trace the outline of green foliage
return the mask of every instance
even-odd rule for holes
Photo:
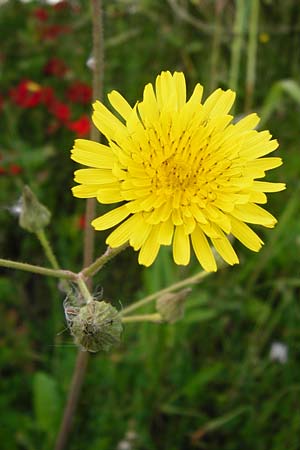
[[[128,432],[134,433],[132,450],[220,449],[225,450],[298,450],[300,430],[299,394],[300,328],[299,289],[300,285],[299,131],[300,90],[299,25],[300,9],[298,0],[279,2],[261,0],[260,7],[256,80],[252,101],[253,109],[261,112],[261,128],[268,127],[281,144],[278,152],[285,164],[274,173],[272,181],[287,182],[287,190],[270,198],[270,209],[279,220],[274,230],[257,230],[266,243],[260,254],[252,254],[235,243],[241,262],[239,266],[223,269],[193,288],[186,304],[185,319],[175,324],[126,324],[121,346],[108,355],[93,354],[70,439],[69,450],[121,450],[120,442],[128,439]],[[2,39],[0,58],[0,257],[46,265],[39,242],[19,227],[15,213],[24,183],[30,185],[40,200],[53,214],[48,234],[62,267],[76,270],[81,267],[83,201],[74,200],[70,192],[74,166],[68,155],[77,133],[69,125],[90,112],[90,104],[76,101],[66,94],[73,83],[79,81],[91,85],[91,73],[86,65],[91,49],[90,2],[84,0],[56,7],[39,3],[11,0],[0,5],[0,24]],[[249,24],[246,19],[251,0],[237,2],[134,0],[106,1],[104,5],[106,54],[105,73],[105,91],[120,90],[132,104],[142,95],[142,87],[163,69],[182,70],[186,73],[189,92],[197,80],[204,84],[206,97],[214,84],[229,88],[231,72],[238,94],[237,114],[243,114],[248,93],[245,84]],[[76,350],[65,328],[62,304],[64,298],[55,281],[5,270],[0,277],[1,450],[52,450],[74,365]],[[118,308],[197,272],[199,268],[195,260],[188,268],[175,267],[169,249],[164,248],[154,266],[144,271],[138,268],[136,254],[128,249],[102,271],[95,283],[96,292],[103,285],[105,296]],[[70,118],[62,118],[44,101],[31,108],[17,103],[11,93],[24,79],[36,83],[40,89],[51,88],[56,100],[70,108]],[[286,364],[270,359],[270,347],[274,341],[283,342],[289,350]],[[242,6],[242,36],[232,35],[237,3]],[[97,233],[96,256],[105,249],[105,233]],[[60,61],[56,73],[47,73],[46,66],[53,57]],[[37,8],[46,11],[47,19],[38,18]],[[237,48],[234,61],[240,62],[233,67],[232,50]],[[64,27],[55,35],[52,26]],[[152,312],[151,306],[143,312]]]
[[[47,374],[42,372],[36,372],[33,381],[33,403],[35,419],[38,430],[46,433],[48,442],[53,445],[53,440],[57,431],[58,426],[61,413],[61,399],[59,394],[56,380]]]

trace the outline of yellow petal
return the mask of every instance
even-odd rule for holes
[[[249,201],[255,203],[262,204],[266,204],[267,202],[267,197],[263,192],[255,191],[251,191],[249,195]]]
[[[160,228],[158,234],[158,239],[161,245],[171,245],[172,240],[173,236],[174,227],[173,223],[171,219],[168,220],[160,224]]]
[[[148,236],[139,253],[139,257],[138,260],[139,264],[144,265],[148,267],[153,263],[158,254],[160,247],[160,245],[158,239],[158,235],[159,227],[155,226],[153,226]]]
[[[98,190],[97,195],[97,199],[100,203],[107,204],[115,203],[123,201],[124,199],[120,190],[120,186],[119,183],[112,183],[105,185],[101,186],[101,189]]]
[[[110,169],[112,168],[116,159],[110,148],[108,146],[92,141],[81,139],[77,139],[74,144],[74,148],[71,150],[71,159],[81,164],[88,166],[97,168]]]
[[[236,205],[234,209],[231,213],[234,217],[242,221],[249,223],[262,225],[266,227],[273,228],[277,221],[274,216],[273,216],[268,212],[259,206],[254,204],[250,204],[243,205]]]
[[[264,182],[260,181],[254,181],[252,188],[259,191],[266,192],[278,192],[283,190],[286,189],[286,185],[283,183]]]
[[[143,214],[139,213],[135,214],[134,215],[135,220],[132,226],[132,231],[130,239],[130,244],[134,249],[135,250],[139,250],[146,240],[147,239],[152,228],[152,225],[146,222],[143,216]]]
[[[159,118],[159,110],[157,102],[152,84],[151,85],[150,83],[145,86],[144,90],[143,101],[138,104],[138,110],[143,121],[143,122],[147,123],[152,123],[158,120]]]
[[[238,264],[239,260],[230,242],[227,237],[223,236],[222,238],[212,238],[212,243],[215,248],[220,255],[227,263],[231,265]]]
[[[277,140],[273,140],[267,141],[266,138],[269,134],[268,132],[257,132],[254,137],[250,140],[246,140],[244,146],[245,148],[240,151],[240,157],[248,159],[251,161],[255,159],[268,154],[272,152],[277,149],[279,145]]]
[[[128,119],[132,113],[132,109],[128,102],[125,99],[118,91],[113,90],[113,91],[108,94],[108,97],[109,101],[115,110],[126,120],[128,120]]]
[[[190,246],[189,235],[185,234],[184,227],[185,226],[176,226],[175,229],[173,245],[173,257],[176,264],[181,265],[186,265],[189,263],[190,259]]]
[[[230,90],[224,91],[222,89],[218,89],[212,93],[207,99],[204,104],[204,109],[205,113],[211,118],[224,115],[228,113],[232,106],[234,102],[235,98],[235,92]]]
[[[177,108],[178,110],[182,108],[186,102],[186,86],[184,74],[181,72],[175,72],[173,76],[173,77],[175,84],[175,90],[177,93]]]
[[[252,113],[244,117],[235,124],[234,125],[235,131],[241,132],[243,131],[247,131],[256,127],[258,124],[260,120],[260,119],[256,113]]]
[[[106,242],[110,247],[115,248],[120,246],[124,244],[129,241],[133,229],[132,226],[136,219],[134,216],[132,216],[120,225],[107,237]]]
[[[204,234],[201,230],[199,226],[197,226],[194,231],[191,235],[192,245],[197,258],[204,269],[209,272],[213,271],[213,272],[217,270],[217,267],[215,259],[211,249],[206,238]]]
[[[104,230],[112,227],[116,225],[125,219],[130,213],[127,208],[126,205],[123,205],[95,219],[91,222],[92,226],[97,230]]]
[[[232,228],[231,232],[233,236],[234,236],[244,245],[251,250],[254,251],[258,252],[262,246],[263,242],[253,230],[247,225],[241,221],[236,219],[233,216],[231,220],[232,224]]]
[[[86,169],[80,169],[74,172],[74,181],[78,183],[87,184],[100,184],[113,183],[116,181],[116,177],[112,175],[112,171],[108,169],[99,169],[90,168]]]
[[[113,140],[117,138],[119,134],[122,136],[127,134],[126,128],[124,124],[120,121],[101,103],[101,102],[97,101],[93,104],[94,110],[92,117],[92,119],[95,125],[99,130],[102,133],[106,136],[108,140]]]
[[[91,198],[96,197],[98,192],[101,187],[101,185],[80,185],[72,188],[72,192],[75,197],[80,198]]]

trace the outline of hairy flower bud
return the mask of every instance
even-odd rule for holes
[[[170,323],[173,323],[183,318],[184,312],[184,306],[187,296],[191,292],[191,288],[187,288],[175,293],[167,293],[158,298],[156,303],[156,307],[157,311],[161,314],[163,320]]]
[[[50,211],[46,207],[40,203],[35,195],[28,186],[24,186],[22,195],[21,200],[21,205],[19,219],[19,225],[26,230],[33,233],[39,232],[42,229],[49,224],[51,215]]]
[[[84,349],[91,352],[97,352],[102,350],[107,351],[112,347],[119,343],[122,330],[121,318],[117,310],[111,304],[104,301],[98,301],[94,300],[80,308],[75,308],[73,316],[70,325],[71,332],[74,337],[75,343],[79,345]]]

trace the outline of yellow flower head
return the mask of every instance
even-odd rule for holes
[[[228,113],[235,99],[235,93],[230,90],[217,89],[201,104],[203,86],[197,84],[191,97],[187,100],[184,73],[163,72],[156,78],[155,89],[152,84],[147,84],[144,90],[143,100],[132,108],[118,92],[112,91],[108,96],[110,103],[122,120],[115,116],[99,101],[94,103],[93,122],[107,140],[106,145],[83,139],[76,140],[72,153],[73,160],[89,167],[75,171],[75,181],[80,184],[72,189],[74,196],[82,198],[96,197],[101,204],[123,203],[116,208],[92,221],[95,230],[103,230],[119,225],[105,240],[110,247],[117,247],[127,242],[139,253],[139,263],[149,267],[155,260],[161,245],[172,245],[175,264],[185,265],[189,264],[191,244],[200,263],[206,271],[216,271],[217,267],[211,246],[231,265],[240,262],[228,238],[230,233],[251,250],[258,251],[263,242],[246,223],[263,225],[272,228],[277,221],[273,216],[258,205],[268,202],[265,192],[275,192],[285,189],[284,183],[272,183],[255,180],[265,176],[265,171],[280,166],[282,162],[278,157],[263,157],[276,149],[278,144],[267,131],[257,131],[253,129],[259,121],[257,114],[250,114],[234,124],[230,123],[233,117]]]

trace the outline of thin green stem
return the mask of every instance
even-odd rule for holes
[[[245,11],[245,0],[236,0],[236,10],[234,26],[233,32],[234,32],[233,40],[231,48],[231,60],[229,78],[229,87],[233,90],[237,92],[240,69],[240,64],[241,54],[243,39],[243,34]]]
[[[56,257],[53,251],[49,241],[43,229],[35,233],[40,242],[47,258],[54,269],[59,270],[60,270],[60,267]],[[72,290],[69,282],[63,279],[62,278],[61,283],[62,287],[65,293],[67,293],[72,297],[74,297],[72,293]]]
[[[247,51],[247,63],[246,78],[245,101],[245,113],[251,109],[252,105],[256,73],[256,66],[257,44],[258,38],[257,34],[258,30],[259,12],[259,0],[252,0],[251,4],[250,21],[248,42]]]
[[[82,277],[78,277],[77,279],[77,283],[80,290],[86,302],[87,303],[91,303],[89,302],[93,301],[93,298],[87,286]]]
[[[97,259],[89,266],[83,269],[81,273],[84,277],[91,277],[96,274],[99,270],[101,270],[106,263],[126,248],[127,248],[128,244],[123,244],[125,245],[116,248],[112,248],[108,247],[105,253],[102,255]]]
[[[149,322],[160,323],[162,322],[162,318],[160,314],[158,313],[154,313],[152,314],[135,315],[124,317],[122,317],[122,321],[123,323],[136,322]]]
[[[76,281],[77,277],[77,274],[73,272],[68,270],[56,269],[51,269],[43,267],[20,262],[3,259],[0,259],[0,266],[8,268],[21,270],[47,276],[50,276],[63,279],[68,280]]]
[[[123,309],[121,313],[123,317],[124,316],[133,311],[149,303],[159,297],[167,293],[175,291],[187,286],[198,283],[204,278],[211,273],[203,271],[202,272],[187,278],[183,280],[173,284],[142,299]]]
[[[54,269],[60,269],[58,262],[50,244],[43,229],[35,233],[40,242],[47,258]]]
[[[210,91],[212,92],[216,87],[218,83],[218,69],[220,53],[221,45],[221,20],[222,16],[223,2],[219,0],[217,0],[215,4],[215,25],[212,40],[211,62],[210,77]]]

